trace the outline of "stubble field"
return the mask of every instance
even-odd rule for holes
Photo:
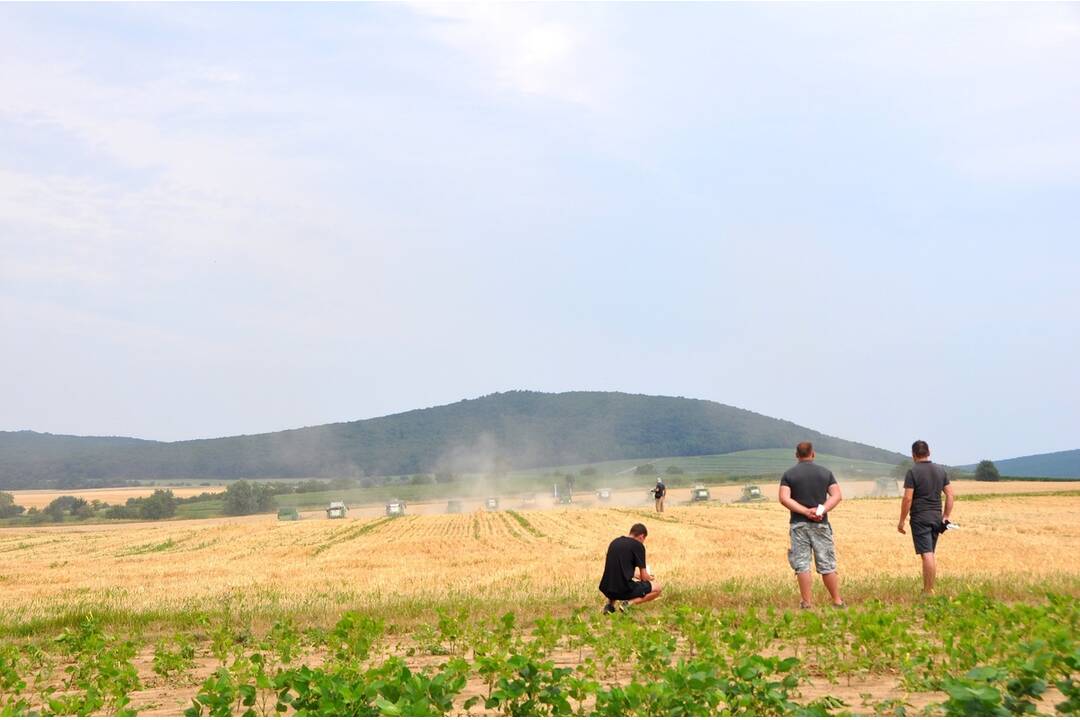
[[[747,628],[745,640],[723,644],[724,663],[731,667],[756,656],[766,665],[747,674],[779,683],[789,670],[767,663],[796,656],[807,674],[790,687],[792,704],[834,698],[863,713],[888,712],[887,701],[897,700],[923,711],[927,703],[947,701],[942,678],[921,685],[907,665],[917,654],[848,668],[846,686],[829,663],[812,661],[811,644],[781,642],[797,623],[818,622],[818,632],[854,633],[860,623],[887,624],[862,641],[864,646],[896,644],[892,631],[920,638],[933,622],[919,596],[918,564],[907,535],[897,534],[898,498],[846,500],[831,517],[845,598],[851,607],[841,620],[830,610],[798,614],[794,583],[786,562],[788,514],[771,499],[755,504],[672,505],[662,516],[645,507],[603,506],[526,510],[511,507],[495,512],[280,522],[271,517],[0,530],[0,626],[7,643],[33,642],[94,617],[92,630],[116,639],[132,638],[138,683],[124,697],[143,712],[178,712],[187,708],[205,678],[218,678],[222,667],[242,686],[236,661],[284,626],[299,632],[326,632],[351,610],[371,626],[373,639],[349,672],[388,672],[384,665],[397,657],[407,673],[459,673],[462,684],[444,707],[428,697],[428,712],[462,712],[470,691],[482,700],[469,711],[562,713],[559,703],[516,705],[495,693],[498,683],[484,681],[480,646],[499,634],[500,618],[513,613],[499,672],[513,678],[518,656],[549,664],[547,683],[570,699],[569,678],[597,685],[583,695],[584,711],[631,712],[603,689],[659,681],[675,661],[690,662],[694,622],[717,627],[744,625],[752,612],[760,637]],[[1024,621],[1009,621],[1029,636],[1054,635],[1061,657],[1080,658],[1076,632],[1080,586],[1080,484],[957,484],[961,496],[954,516],[963,528],[945,534],[938,549],[943,607],[991,604],[973,615],[1000,625],[1000,614],[1026,607]],[[660,633],[673,639],[665,661],[638,678],[633,647],[598,670],[604,624],[596,587],[606,544],[638,520],[649,525],[648,561],[666,590],[660,601],[615,622],[614,635],[627,638]],[[163,638],[191,650],[190,667],[166,677],[152,667]],[[335,655],[324,635],[285,659],[326,668]],[[732,707],[730,681],[713,700],[686,710],[717,712]],[[954,667],[955,675],[995,658],[992,643]],[[214,628],[228,627],[233,648],[214,661]],[[1051,685],[1034,708],[1051,713],[1064,694]],[[534,643],[547,622],[555,622],[561,635],[539,650]],[[584,618],[592,640],[573,647],[573,620]],[[797,711],[768,703],[745,708],[766,715]],[[650,714],[678,713],[654,698]],[[244,710],[241,690],[222,707]],[[322,708],[349,715],[360,708],[338,704]],[[310,712],[287,702],[281,712]],[[448,637],[447,622],[463,629]]]

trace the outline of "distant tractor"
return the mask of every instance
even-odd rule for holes
[[[757,485],[744,485],[741,495],[737,502],[755,502],[765,500],[761,490]]]
[[[463,510],[463,504],[461,500],[452,499],[447,502],[447,506],[446,513],[461,513]]]
[[[895,497],[901,494],[899,489],[897,480],[890,477],[879,477],[875,479],[875,486],[872,492],[872,496],[883,497]]]
[[[294,521],[300,520],[300,516],[296,508],[290,507],[287,508],[283,507],[278,510],[277,516],[277,520]]]
[[[485,509],[488,511],[497,511],[499,508],[499,498],[492,496],[486,498],[485,503]]]
[[[393,499],[385,504],[385,513],[387,517],[395,517],[404,516],[406,509],[406,503],[397,499]]]
[[[703,485],[696,485],[691,491],[691,495],[690,500],[692,503],[708,501],[710,498],[710,492],[708,488]]]
[[[326,510],[327,519],[345,519],[348,509],[343,501],[331,501]]]
[[[598,500],[605,502],[609,502],[612,496],[612,492],[610,488],[599,488],[596,493]]]

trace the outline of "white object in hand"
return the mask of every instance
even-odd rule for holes
[[[816,509],[815,512],[818,516],[823,516],[825,512],[825,507],[823,504],[819,504]]]

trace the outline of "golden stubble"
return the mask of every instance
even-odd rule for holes
[[[649,525],[648,559],[659,581],[675,591],[725,587],[728,582],[793,584],[787,562],[787,512],[770,497],[766,503],[671,507],[662,517],[645,508],[599,506],[515,511],[525,522],[508,512],[327,520],[278,521],[271,516],[119,525],[0,530],[0,620],[18,622],[84,607],[100,607],[131,612],[161,612],[236,603],[301,611],[316,606],[413,602],[418,604],[473,599],[505,603],[564,602],[568,605],[598,601],[596,589],[607,543],[639,520]],[[954,517],[963,528],[945,534],[939,547],[939,573],[943,575],[1034,579],[1046,576],[1077,575],[1075,559],[1080,553],[1080,496],[1003,497],[964,502],[963,493],[989,487],[958,484],[961,495]],[[912,578],[919,570],[909,536],[897,533],[899,498],[848,500],[831,515],[843,581],[869,583],[890,578]],[[1030,492],[1029,484],[1001,483],[990,488],[998,492]],[[1039,484],[1041,490],[1065,490],[1074,488]]]

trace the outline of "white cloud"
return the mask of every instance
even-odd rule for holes
[[[568,19],[554,19],[551,8],[529,3],[416,3],[411,6],[429,21],[429,27],[439,39],[482,63],[501,88],[527,95],[544,97],[587,106],[597,106],[608,99],[616,81],[612,63],[602,56],[612,51],[606,40],[583,16],[571,14]]]

